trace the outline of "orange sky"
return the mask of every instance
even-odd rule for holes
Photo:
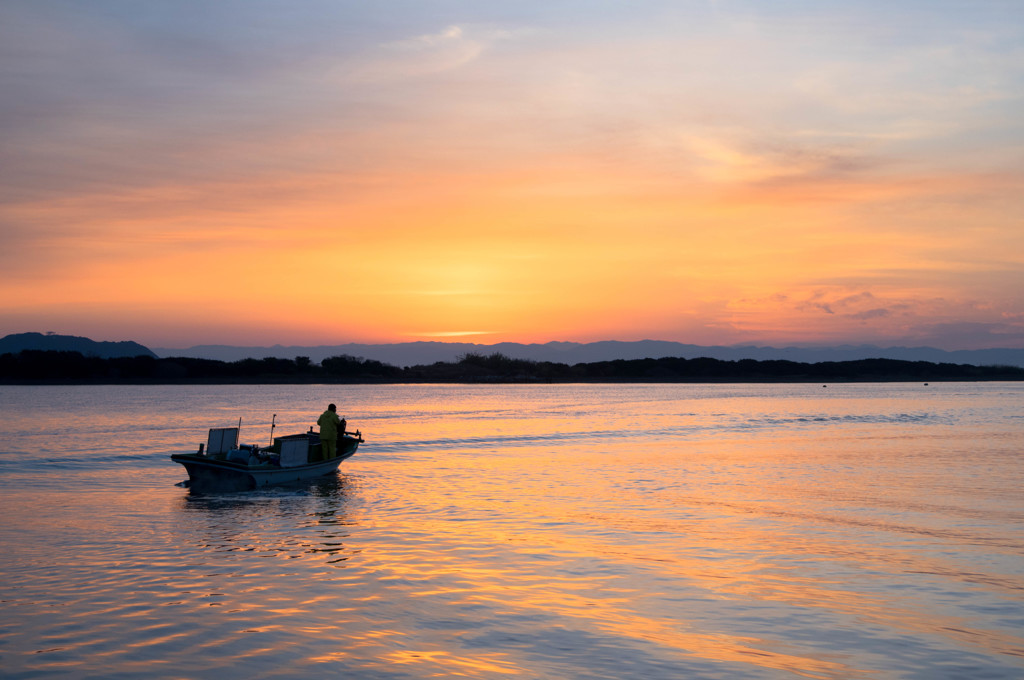
[[[928,344],[949,349],[1024,346],[1024,5],[1001,2],[953,4],[791,3],[769,11],[752,2],[559,3],[400,3],[370,7],[354,2],[206,4],[97,2],[79,6],[43,1],[5,3],[0,9],[3,79],[0,215],[0,332],[50,331],[171,348],[202,344],[319,344],[446,339],[523,342],[661,339],[700,344]]]

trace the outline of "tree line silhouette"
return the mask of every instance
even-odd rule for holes
[[[327,358],[316,364],[307,357],[248,359],[233,362],[183,357],[156,358],[148,356],[101,358],[70,351],[27,350],[0,355],[0,384],[135,384],[308,383],[465,383],[624,382],[871,382],[1024,380],[1024,368],[1015,366],[985,366],[886,359],[809,363],[780,360],[734,360],[669,358],[605,361],[572,365],[511,358],[501,354],[465,354],[456,361],[404,367],[346,355]]]

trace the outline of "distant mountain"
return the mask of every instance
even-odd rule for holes
[[[95,341],[84,337],[28,332],[30,333],[10,334],[0,339],[0,354],[10,353],[15,354],[24,350],[65,351],[76,351],[86,356],[94,356],[103,358],[147,356],[158,357],[155,353],[143,345],[130,341],[111,342],[103,341]]]
[[[785,360],[808,363],[882,358],[955,364],[1024,366],[1024,349],[993,349],[948,351],[927,347],[895,347],[883,348],[871,345],[846,345],[828,348],[736,346],[703,346],[664,341],[645,340],[633,342],[607,341],[589,343],[553,342],[542,344],[499,343],[488,345],[471,343],[419,342],[384,344],[344,344],[340,345],[249,347],[221,345],[202,345],[184,349],[154,348],[159,357],[188,357],[234,361],[245,359],[309,357],[315,363],[328,357],[345,355],[378,361],[401,367],[454,361],[466,354],[502,354],[510,358],[573,364],[602,361],[673,357],[690,359],[704,357],[725,360]]]

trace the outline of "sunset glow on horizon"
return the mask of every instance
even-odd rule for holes
[[[949,349],[1024,347],[1024,4],[1008,2],[624,2],[620,3],[328,2],[18,2],[0,5],[2,164],[5,176],[0,203],[0,334],[45,330],[170,348],[210,343],[254,345],[461,340],[481,343],[660,339],[699,344],[829,344],[928,345]]]

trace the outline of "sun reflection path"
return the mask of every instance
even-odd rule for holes
[[[930,608],[931,587],[971,588],[956,565],[958,551],[978,549],[978,518],[966,508],[961,515],[972,524],[961,530],[947,519],[961,512],[947,501],[924,503],[929,471],[906,462],[937,438],[929,418],[858,417],[819,433],[815,418],[771,417],[778,404],[740,405],[770,414],[709,437],[656,423],[654,440],[631,442],[627,456],[584,431],[615,432],[618,424],[574,421],[564,436],[541,414],[524,429],[549,434],[507,447],[466,421],[437,451],[421,444],[412,455],[381,461],[373,472],[389,482],[393,496],[376,499],[395,523],[384,531],[397,540],[423,543],[432,549],[390,556],[396,565],[417,565],[391,582],[405,584],[409,598],[429,601],[419,606],[459,617],[474,612],[482,623],[464,636],[492,639],[496,627],[518,640],[537,639],[518,627],[520,620],[555,627],[554,639],[586,640],[592,650],[603,645],[644,646],[650,655],[690,669],[707,660],[747,672],[775,671],[816,678],[848,678],[871,675],[897,658],[927,657],[950,644],[983,655],[1020,655],[1021,638],[992,629],[964,608]],[[1020,578],[993,574],[975,590],[990,603],[1012,596]],[[551,663],[538,644],[515,659],[524,665]],[[912,575],[915,570],[948,575],[952,583],[930,582]],[[904,477],[901,486],[877,474],[890,468]],[[1017,556],[1020,544],[982,547]],[[902,631],[912,639],[897,645],[890,631]],[[912,438],[909,430],[929,429],[931,438]],[[811,412],[835,408],[813,402]]]
[[[486,524],[459,524],[462,543],[481,547],[449,552],[445,546],[454,538],[443,521],[417,525],[431,536],[436,550],[368,555],[380,583],[401,588],[407,602],[420,600],[419,606],[405,610],[428,613],[437,619],[462,622],[448,631],[450,639],[437,641],[442,650],[429,654],[405,650],[398,656],[405,661],[437,665],[449,661],[458,665],[459,651],[481,634],[490,641],[497,629],[503,630],[506,643],[519,647],[514,664],[506,659],[488,659],[502,668],[528,668],[539,662],[548,663],[538,637],[570,645],[578,639],[599,647],[639,644],[657,649],[660,658],[674,658],[684,666],[687,659],[720,662],[787,671],[814,678],[853,678],[860,672],[838,660],[808,657],[792,646],[768,638],[706,631],[701,609],[708,610],[709,598],[723,584],[713,576],[703,579],[704,593],[693,590],[708,566],[695,560],[689,566],[670,559],[653,560],[650,554],[630,553],[585,538],[568,538],[563,532],[549,545],[540,536],[503,535],[504,552],[483,546],[501,545]],[[651,602],[659,597],[684,599],[680,606],[668,607]],[[680,580],[673,584],[664,578],[666,561]],[[631,586],[632,579],[647,577],[651,581]],[[658,583],[667,591],[651,593],[649,589]],[[476,618],[479,627],[468,626],[465,620]],[[657,563],[651,574],[644,562]],[[585,647],[573,653],[587,655]]]
[[[457,676],[474,675],[481,673],[495,673],[505,675],[521,674],[525,669],[515,664],[498,658],[508,656],[505,654],[491,655],[458,656],[446,651],[438,650],[432,651],[397,651],[387,655],[386,660],[391,663],[400,664],[417,664],[431,666],[447,675]]]

